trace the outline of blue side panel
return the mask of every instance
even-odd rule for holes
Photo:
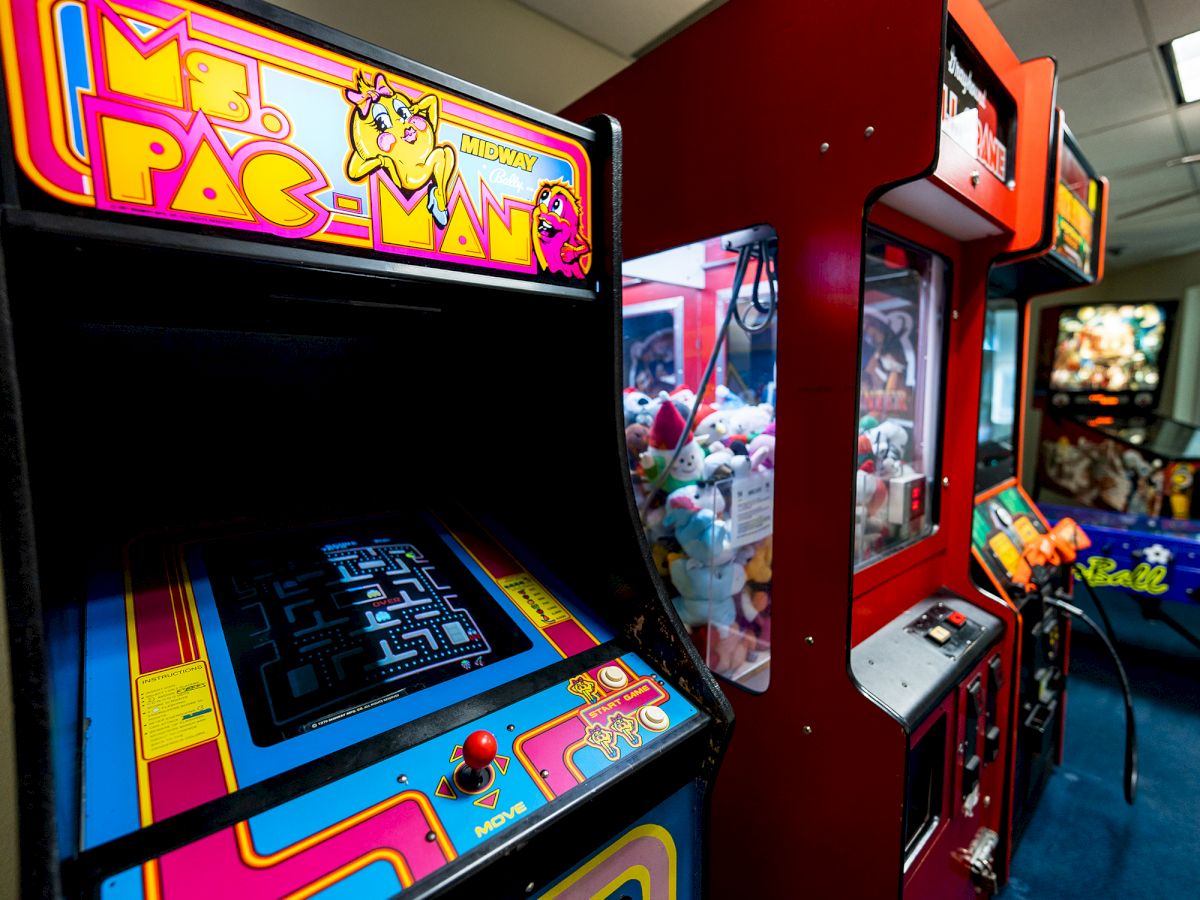
[[[144,894],[140,866],[105,879],[101,885],[100,894],[101,900],[144,900]]]
[[[83,739],[83,847],[91,847],[139,828],[131,688],[123,579],[118,572],[93,582],[87,609],[85,654],[84,711],[86,722]]]
[[[45,614],[45,627],[49,668],[51,748],[56,797],[56,811],[59,852],[64,856],[73,855],[79,838],[79,789],[78,735],[80,724],[81,625],[83,616],[79,607],[50,607]]]
[[[678,900],[697,900],[701,895],[702,876],[701,865],[702,790],[699,782],[691,782],[580,862],[562,875],[555,885],[535,896],[555,900],[585,896],[600,900],[615,900],[626,897],[637,900],[649,895],[674,897]],[[613,877],[620,877],[632,867],[657,858],[654,853],[639,849],[628,840],[634,833],[642,830],[653,852],[659,848],[659,829],[668,832],[673,845],[675,884],[673,890],[656,883],[663,870],[648,865],[650,888],[648,895],[639,879],[646,877],[646,873],[627,872],[630,877],[604,893],[596,893],[601,884],[606,888]],[[588,872],[603,869],[603,876],[589,880]]]
[[[1200,605],[1200,522],[1157,518],[1091,509],[1044,504],[1040,507],[1051,521],[1070,516],[1080,524],[1092,542],[1088,549],[1080,552],[1079,561],[1091,586],[1114,588],[1144,600],[1168,601]]]

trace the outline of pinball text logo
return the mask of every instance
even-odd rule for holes
[[[486,821],[481,825],[474,827],[476,838],[483,838],[489,833],[504,826],[508,822],[528,811],[524,802],[520,801],[507,810],[501,812]]]
[[[293,237],[305,237],[322,230],[330,213],[311,196],[330,187],[319,165],[302,150],[284,141],[292,127],[285,113],[260,104],[258,60],[192,38],[182,20],[145,40],[102,2],[95,7],[102,64],[97,66],[97,93],[83,97],[87,139],[96,161],[96,195],[101,208],[196,221],[205,221]]]
[[[1145,563],[1139,563],[1132,569],[1119,569],[1115,560],[1107,557],[1099,556],[1091,556],[1081,574],[1087,583],[1093,587],[1107,586],[1124,588],[1132,591],[1154,595],[1159,595],[1169,591],[1169,585],[1164,582],[1167,572],[1166,567],[1161,565],[1151,566]]]

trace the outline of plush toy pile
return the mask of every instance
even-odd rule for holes
[[[639,502],[646,507],[644,519],[656,566],[672,594],[675,607],[712,670],[734,678],[747,664],[761,661],[769,646],[772,567],[772,537],[758,535],[751,542],[736,539],[731,506],[734,484],[741,479],[768,481],[774,469],[775,425],[773,406],[766,404],[751,405],[723,387],[718,389],[713,404],[701,403],[692,433],[684,434],[695,396],[686,386],[652,398],[631,388],[625,391],[624,403],[629,464]],[[679,445],[681,449],[673,464],[671,459]]]
[[[859,427],[855,501],[856,505],[855,560],[860,562],[880,554],[900,537],[887,520],[886,514],[890,480],[913,474],[915,470],[909,462],[909,432],[905,427],[891,420],[879,421],[873,416],[867,415],[860,420]]]

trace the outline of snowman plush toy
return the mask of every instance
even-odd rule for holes
[[[645,481],[649,484],[658,483],[665,492],[670,493],[680,488],[694,484],[702,477],[705,454],[700,445],[689,432],[685,435],[686,421],[675,404],[668,402],[660,405],[647,436],[648,446],[639,459]],[[682,441],[679,453],[673,464],[670,459]],[[660,482],[669,463],[671,468]]]

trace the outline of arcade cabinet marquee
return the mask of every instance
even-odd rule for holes
[[[396,895],[590,896],[606,886],[686,898],[702,895],[708,796],[732,716],[642,557],[623,452],[614,345],[620,318],[614,271],[619,250],[620,128],[603,116],[583,126],[527,108],[263,4],[3,0],[0,5],[10,145],[4,145],[2,337],[5,492],[0,520],[15,683],[23,891],[31,896],[155,897]],[[533,354],[547,372],[573,372],[573,396],[610,417],[568,415],[552,403],[523,439],[507,405],[480,403],[482,371],[494,397],[529,396]],[[576,448],[557,481],[535,463],[550,445]],[[481,455],[479,435],[509,435]]]
[[[400,74],[188,0],[166,5],[148,0],[41,3],[6,0],[1,9],[15,153],[23,174],[46,195],[75,206],[281,238],[404,260],[578,285],[585,283],[591,260],[592,215],[590,162],[580,140],[429,85],[419,76]]]

